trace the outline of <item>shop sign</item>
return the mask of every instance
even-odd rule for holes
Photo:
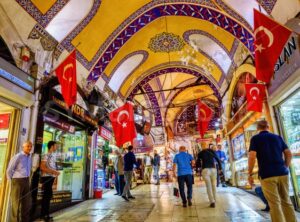
[[[0,114],[0,129],[8,129],[9,127],[10,114]]]
[[[0,144],[6,144],[7,142],[7,138],[0,138]]]
[[[207,142],[211,142],[211,138],[207,138],[201,139],[203,138],[197,138],[196,141],[196,143]]]
[[[153,148],[151,147],[138,147],[140,148],[135,148],[134,151],[134,153],[143,153],[152,152]]]
[[[67,203],[71,202],[72,196],[72,192],[68,191],[60,191],[56,192],[54,191],[52,198],[50,203],[52,204]],[[42,195],[40,194],[38,194],[38,199],[37,197],[38,203],[40,203],[41,205]]]
[[[57,128],[70,133],[73,134],[75,133],[75,128],[74,126],[64,122],[63,121],[54,119],[47,116],[44,116],[44,121],[47,123],[52,125]]]
[[[103,138],[109,141],[112,139],[112,133],[107,129],[103,127],[99,127],[99,129],[98,134]]]
[[[268,87],[269,95],[270,95],[274,93],[279,86],[283,84],[300,66],[300,58],[299,41],[299,37],[295,34],[294,34],[285,46],[282,53],[279,58],[276,65],[275,66],[275,70],[274,78],[271,82],[271,84],[269,88]]]
[[[0,77],[6,79],[11,82],[28,91],[33,93],[34,91],[34,79],[30,76],[22,71],[13,66],[4,60],[5,59],[0,58]],[[13,73],[15,74],[10,74]]]
[[[77,104],[73,104],[75,105],[72,105],[71,110],[72,114],[81,119],[85,122],[87,122],[92,125],[97,126],[98,126],[98,121],[89,114],[89,112]],[[54,96],[52,96],[53,101],[62,108],[67,109],[67,107],[65,102],[59,99]]]

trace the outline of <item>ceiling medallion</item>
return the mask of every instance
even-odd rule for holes
[[[176,35],[172,33],[164,32],[159,34],[158,34],[151,38],[149,43],[148,46],[149,49],[154,52],[165,52],[169,53],[170,52],[181,51],[183,48],[185,44],[183,40],[184,39],[181,39],[179,35]]]

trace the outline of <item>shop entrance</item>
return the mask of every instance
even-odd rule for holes
[[[9,196],[9,186],[8,182],[6,178],[6,171],[8,163],[12,156],[16,153],[18,137],[20,122],[21,111],[11,106],[6,104],[7,103],[0,102],[0,222],[1,218],[5,218],[5,214],[8,204]]]
[[[60,172],[60,174],[55,180],[53,187],[53,197],[51,201],[52,205],[57,204],[83,200],[84,193],[85,171],[86,160],[87,140],[87,135],[85,130],[76,129],[75,127],[67,123],[63,125],[68,126],[68,131],[60,129],[49,124],[44,124],[43,141],[41,157],[48,153],[47,143],[52,140],[57,142],[58,148],[55,154],[57,163],[57,168]],[[39,190],[38,201],[42,200],[41,191],[41,185],[39,185]]]
[[[293,155],[291,169],[290,173],[291,177],[292,187],[290,187],[290,196],[295,196],[296,205],[299,209],[300,199],[300,88],[294,94],[289,97],[276,108],[279,112],[279,119],[281,130],[286,142],[290,149]],[[294,190],[294,195],[293,193]]]

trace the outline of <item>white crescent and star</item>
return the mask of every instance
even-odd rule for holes
[[[252,95],[252,92],[255,91],[257,92],[257,96],[261,93],[260,92],[259,88],[255,87],[252,87],[249,92],[253,99],[253,100],[257,100],[257,97],[255,95]]]
[[[268,46],[263,46],[262,44],[255,45],[256,47],[255,51],[257,51],[261,52],[267,48],[265,47],[269,47],[268,48],[272,46],[274,42],[274,36],[272,32],[270,30],[263,26],[259,26],[256,30],[255,28],[254,35],[255,39],[258,37],[256,37],[258,33],[258,32],[263,31],[269,39],[269,43]]]
[[[117,123],[121,125],[122,125],[123,128],[126,128],[127,126],[127,122],[126,121],[122,121],[122,123],[120,122],[120,118],[122,115],[126,115],[127,117],[127,119],[129,119],[129,115],[128,111],[124,110],[123,110],[121,111],[120,111],[117,117]]]
[[[62,76],[64,80],[66,80],[70,82],[72,81],[72,77],[70,77],[67,79],[65,75],[65,73],[68,69],[72,68],[70,69],[73,69],[73,65],[73,64],[71,63],[67,64],[65,67],[64,65],[63,74]]]

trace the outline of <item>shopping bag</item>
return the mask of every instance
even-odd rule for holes
[[[174,183],[173,186],[173,194],[175,197],[179,197],[179,191],[178,187],[176,183]]]

